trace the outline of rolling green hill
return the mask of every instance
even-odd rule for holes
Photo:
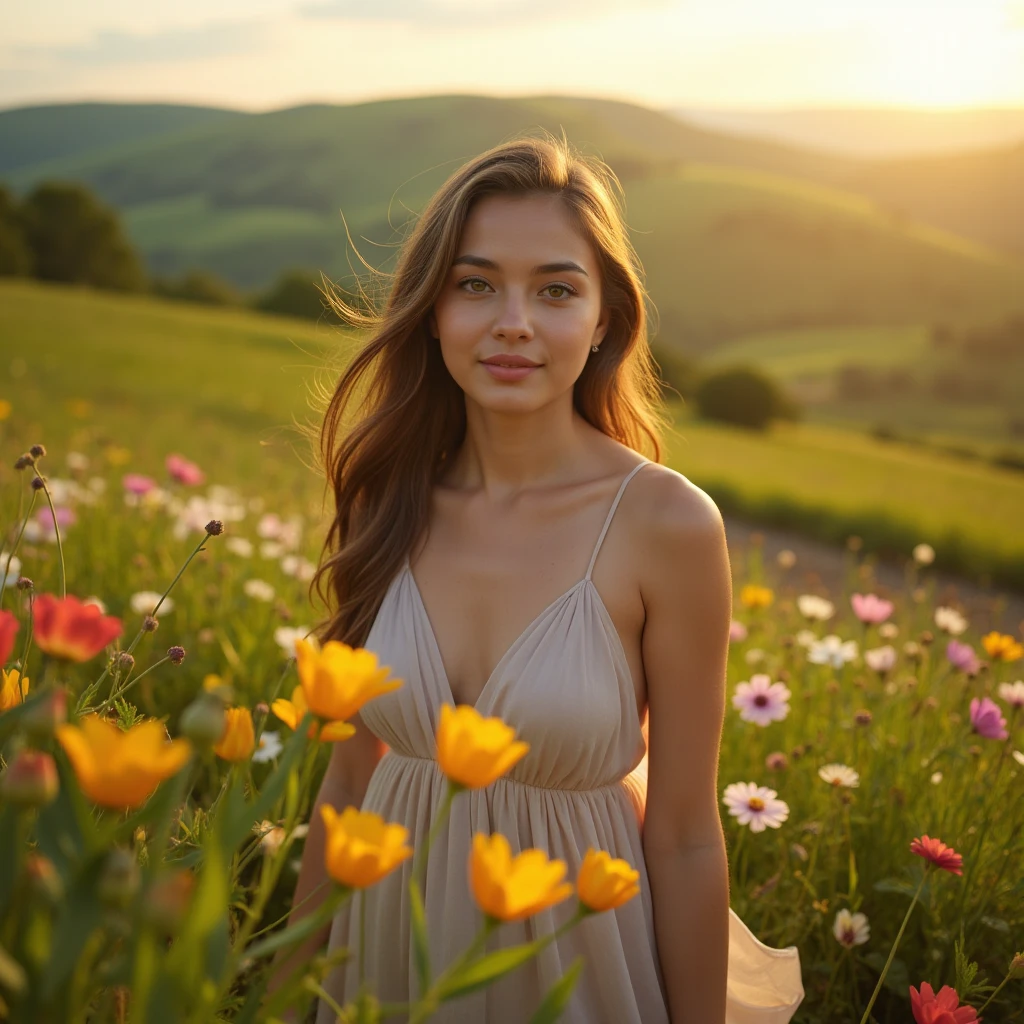
[[[872,325],[985,322],[1024,308],[1024,264],[884,210],[868,199],[815,182],[847,179],[865,169],[857,162],[692,128],[663,113],[623,102],[561,97],[506,99],[465,96],[436,96],[337,106],[307,106],[257,115],[214,111],[206,121],[186,109],[166,131],[134,136],[127,129],[106,149],[89,148],[20,167],[6,177],[19,190],[47,176],[84,180],[121,211],[131,235],[154,272],[175,273],[193,265],[214,270],[247,289],[265,285],[283,268],[301,264],[344,279],[357,264],[346,242],[342,214],[367,261],[386,267],[404,226],[448,174],[467,158],[521,131],[546,127],[607,160],[625,183],[628,221],[645,268],[665,341],[703,351],[725,338],[773,328],[849,324]],[[0,150],[10,129],[15,111],[0,115]],[[145,107],[120,107],[123,116],[137,120]]]

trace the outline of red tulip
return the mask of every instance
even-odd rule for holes
[[[0,666],[6,665],[14,647],[15,637],[19,627],[19,623],[15,615],[8,611],[0,611]]]
[[[123,628],[120,620],[112,616],[105,616],[97,606],[83,603],[72,595],[61,599],[49,594],[41,594],[36,598],[34,606],[34,637],[39,649],[52,656],[78,662],[89,661],[122,634]]]

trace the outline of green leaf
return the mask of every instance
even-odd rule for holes
[[[428,990],[431,977],[425,911],[419,885],[415,878],[411,878],[409,887],[410,899],[411,922],[414,944],[414,953],[419,985],[420,996]]]
[[[440,986],[438,994],[442,1002],[459,997],[486,986],[496,979],[510,972],[536,956],[551,941],[549,937],[529,943],[523,944],[489,954],[457,971]]]
[[[849,887],[848,896],[852,901],[856,894],[858,881],[858,874],[854,852],[852,844],[849,851]]]
[[[585,962],[584,957],[578,956],[563,976],[548,992],[537,1010],[530,1020],[530,1024],[553,1024],[561,1015],[567,1006],[579,976],[583,969]]]
[[[280,948],[305,939],[311,935],[330,920],[343,901],[351,894],[351,890],[335,887],[321,906],[292,925],[274,932],[266,938],[246,948],[245,956],[254,959],[265,956],[276,951]]]

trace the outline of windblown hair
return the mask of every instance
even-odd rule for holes
[[[363,645],[390,582],[427,528],[433,486],[465,438],[465,395],[448,371],[428,326],[428,315],[442,290],[474,201],[488,195],[556,195],[563,201],[575,227],[591,244],[601,264],[602,301],[611,309],[610,323],[598,353],[591,355],[574,387],[574,408],[588,423],[620,442],[660,462],[663,421],[658,378],[648,343],[646,301],[639,260],[625,231],[620,182],[604,162],[579,155],[567,141],[546,134],[521,136],[486,151],[453,173],[429,202],[402,245],[382,313],[348,304],[330,285],[324,294],[335,313],[351,326],[370,329],[369,339],[343,371],[325,410],[319,436],[321,464],[333,493],[335,513],[311,587],[322,597],[325,580],[335,609],[314,631],[320,641],[339,640],[353,646]]]

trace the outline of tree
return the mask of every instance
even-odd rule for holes
[[[28,243],[34,257],[35,275],[41,279],[90,285],[94,287],[125,291],[143,290],[146,285],[146,276],[139,258],[123,233],[117,214],[102,203],[85,187],[76,183],[46,182],[38,185],[24,200],[21,207],[21,217]]]
[[[781,391],[774,381],[755,369],[739,366],[711,374],[700,382],[693,396],[698,413],[702,418],[719,421],[754,429],[764,429],[775,418],[795,419],[798,415],[796,407]]]
[[[163,297],[209,305],[237,305],[241,303],[241,295],[233,285],[211,272],[197,269],[190,269],[180,279],[154,279],[152,288],[155,293]]]
[[[0,276],[22,276],[31,274],[33,261],[31,251],[26,241],[18,209],[13,197],[5,186],[0,185]]]

